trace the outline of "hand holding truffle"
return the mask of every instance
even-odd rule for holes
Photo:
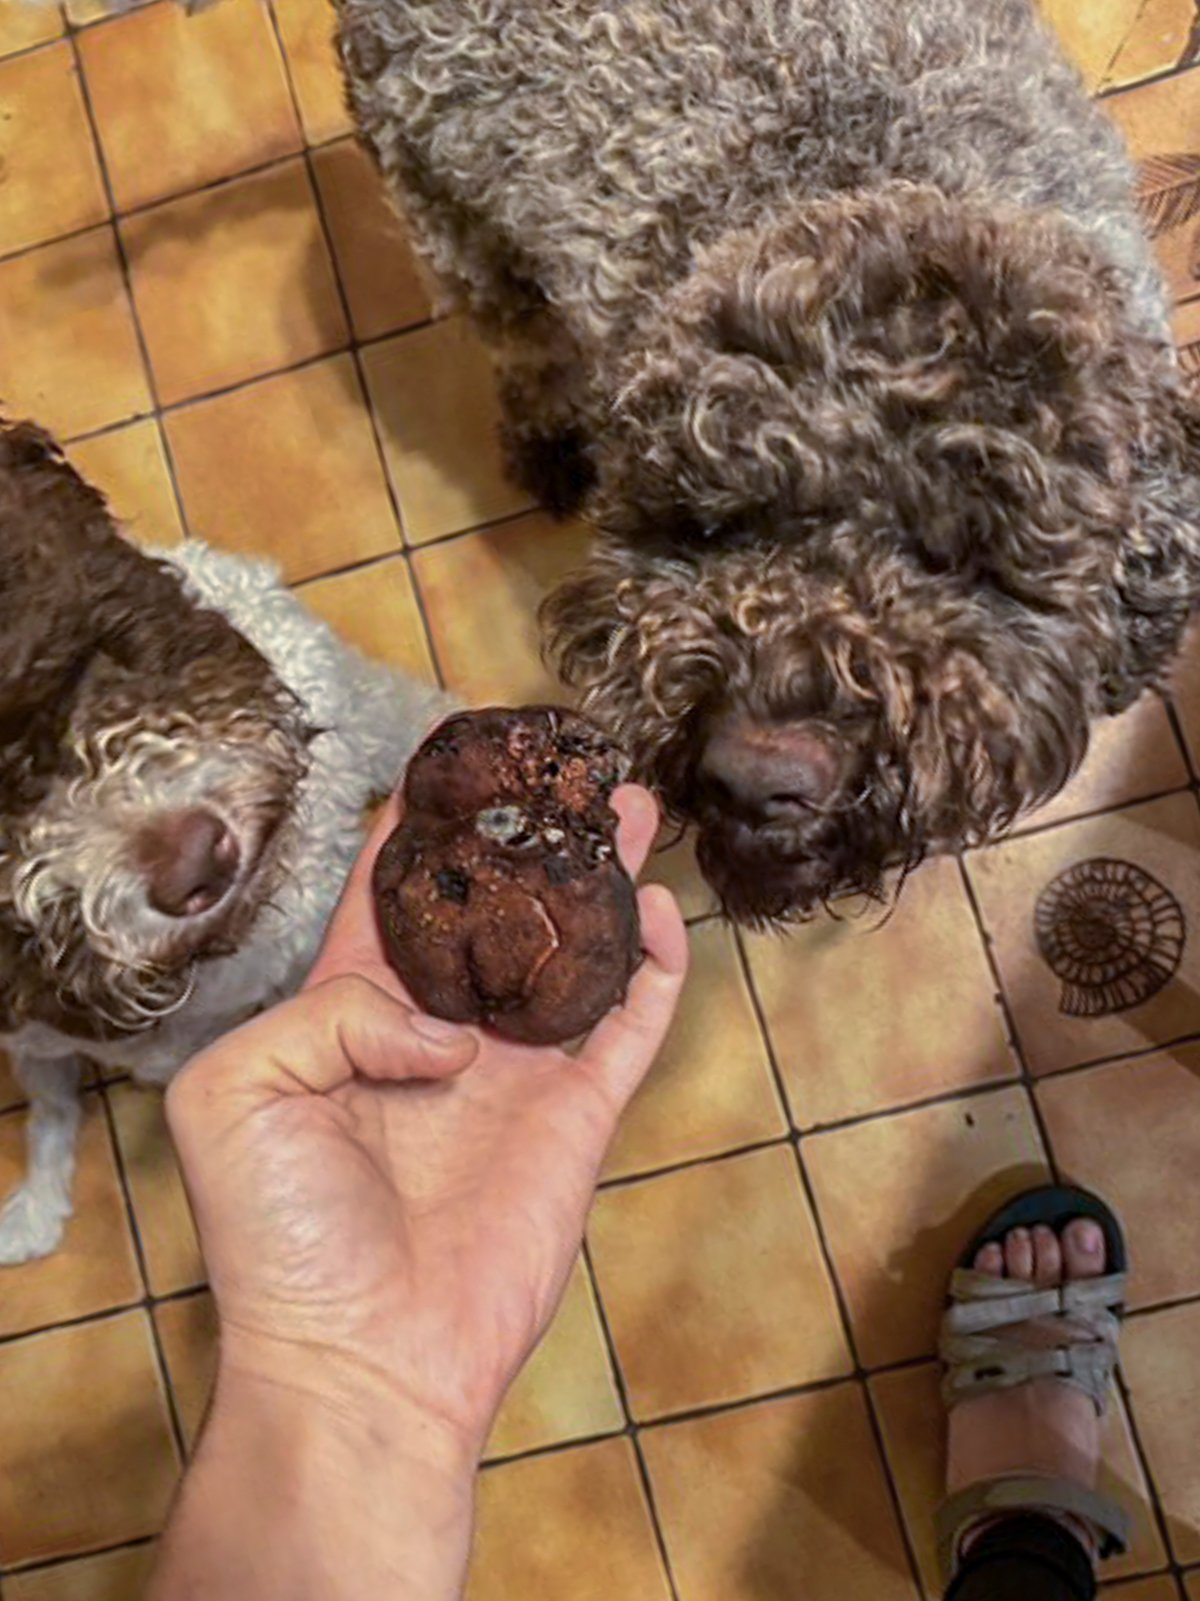
[[[190,1483],[219,1485],[232,1456],[248,1457],[235,1418],[277,1416],[281,1397],[296,1397],[296,1430],[317,1434],[320,1453],[379,1456],[389,1464],[417,1461],[423,1498],[466,1496],[468,1526],[470,1473],[505,1390],[551,1319],[575,1260],[600,1166],[621,1113],[652,1063],[675,1009],[688,960],[685,932],[672,896],[658,885],[636,893],[640,963],[632,974],[626,947],[609,1010],[576,1053],[504,1039],[491,1028],[440,1022],[418,1012],[387,958],[371,893],[376,856],[401,819],[397,797],[381,819],[353,873],[305,992],[235,1032],[190,1065],[171,1087],[168,1105],[222,1325],[218,1403]],[[624,786],[613,793],[616,854],[632,876],[641,869],[656,829],[657,810],[646,791]],[[466,1559],[444,1531],[429,1561]],[[461,1509],[429,1506],[429,1523],[453,1522]]]

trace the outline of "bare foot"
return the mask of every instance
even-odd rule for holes
[[[1008,1389],[976,1395],[957,1404],[950,1414],[947,1479],[951,1494],[978,1481],[1004,1475],[1037,1473],[1071,1480],[1088,1489],[1095,1488],[1100,1449],[1100,1422],[1090,1397],[1061,1379],[1041,1378]],[[978,1272],[1025,1279],[1043,1287],[1100,1275],[1105,1271],[1105,1239],[1099,1224],[1079,1217],[1066,1225],[1060,1237],[1045,1225],[1011,1230],[1002,1245],[994,1243],[981,1248],[973,1265]],[[1023,1327],[1029,1342],[1056,1343],[1053,1322],[1032,1322]]]

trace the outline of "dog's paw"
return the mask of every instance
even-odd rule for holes
[[[14,1192],[0,1208],[0,1265],[16,1265],[49,1255],[59,1245],[70,1209],[69,1203],[28,1186],[23,1186]]]

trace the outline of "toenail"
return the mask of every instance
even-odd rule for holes
[[[1103,1250],[1103,1234],[1099,1227],[1094,1223],[1087,1222],[1080,1225],[1076,1230],[1074,1243],[1079,1251],[1083,1254],[1090,1257],[1099,1256]]]

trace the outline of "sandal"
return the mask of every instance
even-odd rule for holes
[[[948,1410],[971,1395],[1018,1385],[1040,1377],[1056,1377],[1086,1392],[1102,1417],[1118,1356],[1117,1344],[1127,1272],[1127,1251],[1119,1222],[1108,1206],[1094,1194],[1074,1187],[1051,1185],[1027,1191],[994,1214],[967,1248],[951,1278],[938,1350],[945,1367],[942,1392]],[[944,1501],[935,1518],[939,1557],[947,1583],[954,1572],[963,1536],[989,1514],[1019,1512],[1066,1515],[1089,1526],[1100,1559],[1128,1549],[1129,1514],[1112,1500],[1071,1480],[1031,1473],[1006,1475],[969,1485]],[[1012,1229],[1044,1224],[1059,1234],[1069,1221],[1081,1217],[1095,1220],[1105,1235],[1107,1272],[1042,1289],[1025,1280],[980,1273],[970,1267],[981,1247],[1002,1241]],[[1061,1319],[1061,1337],[1054,1346],[1036,1347],[1023,1343],[1018,1328],[1029,1320]]]

